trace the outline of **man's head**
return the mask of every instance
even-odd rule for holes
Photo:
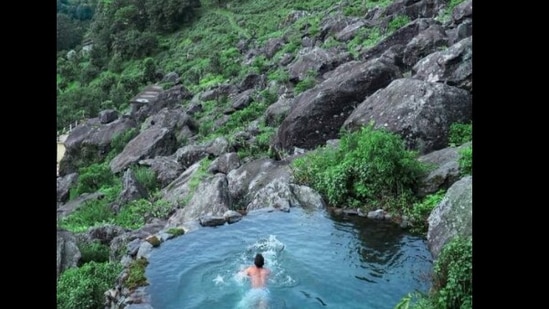
[[[255,266],[259,268],[262,268],[264,264],[264,256],[263,258],[262,254],[258,253],[259,254],[256,254],[254,261]]]

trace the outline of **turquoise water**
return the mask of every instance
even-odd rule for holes
[[[202,228],[164,243],[151,254],[146,272],[149,283],[148,290],[151,296],[151,305],[156,309],[170,309],[217,308],[221,309],[254,308],[250,305],[254,295],[249,293],[249,281],[237,272],[252,264],[255,253],[262,253],[265,258],[265,266],[272,270],[268,286],[268,309],[295,308],[392,308],[408,293],[414,291],[426,292],[430,286],[428,279],[432,268],[432,257],[423,238],[412,236],[390,223],[373,221],[363,218],[346,218],[332,216],[323,210],[310,211],[299,208],[291,208],[291,212],[262,212],[250,213],[237,223],[211,228]]]

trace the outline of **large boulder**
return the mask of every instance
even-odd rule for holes
[[[337,138],[342,124],[351,113],[357,104],[377,90],[386,86],[395,79],[401,77],[399,69],[393,64],[378,59],[374,59],[367,62],[348,62],[335,69],[328,79],[303,93],[297,97],[292,109],[279,127],[274,142],[275,148],[291,151],[296,147],[307,149],[313,149],[331,139]]]
[[[59,175],[64,176],[68,174],[78,172],[79,167],[87,166],[91,164],[102,162],[107,156],[111,149],[111,143],[115,137],[124,134],[129,130],[137,126],[135,121],[127,117],[123,117],[109,123],[103,124],[99,118],[93,118],[88,120],[71,131],[64,143],[65,149],[64,155],[59,164]]]
[[[303,80],[308,77],[311,71],[315,72],[317,76],[328,71],[332,70],[340,64],[350,60],[349,54],[342,54],[316,47],[306,48],[299,51],[299,53],[295,60],[288,67],[288,71],[290,80],[296,82]]]
[[[58,177],[57,180],[57,203],[64,203],[68,201],[70,190],[71,188],[76,185],[78,178],[78,173],[73,173],[66,175],[63,177]]]
[[[71,232],[63,230],[57,230],[57,246],[56,261],[57,269],[56,267],[57,280],[63,272],[69,268],[78,266],[78,263],[81,257],[80,251],[77,245],[76,238]]]
[[[432,25],[437,24],[437,22],[429,18],[423,18],[415,20],[400,28],[382,40],[374,46],[362,49],[359,53],[359,58],[364,61],[379,57],[391,47],[399,45],[406,45],[421,32],[427,29]]]
[[[466,176],[453,184],[448,190],[444,198],[435,208],[428,217],[428,224],[429,226],[427,236],[428,246],[434,258],[437,258],[444,245],[455,237],[472,237],[472,176]]]
[[[418,61],[412,69],[412,77],[418,79],[430,82],[438,82],[461,88],[466,90],[472,92],[472,36],[456,43],[445,50],[433,53]]]
[[[147,118],[165,108],[173,108],[183,100],[192,98],[192,94],[182,85],[177,85],[164,91],[160,85],[151,85],[146,88],[132,100],[132,107],[131,114],[132,118],[139,122],[143,121]]]
[[[112,159],[110,163],[110,168],[113,173],[118,173],[122,171],[132,164],[136,163],[140,160],[156,157],[154,156],[170,155],[175,152],[177,143],[173,131],[163,127],[152,127],[145,130],[138,135],[127,144],[122,152]]]
[[[141,166],[149,167],[155,174],[158,182],[161,188],[163,188],[177,178],[184,170],[183,166],[178,162],[174,155],[170,156],[157,156],[153,158],[141,160],[137,163]]]
[[[403,51],[403,62],[407,68],[413,67],[419,60],[432,53],[437,51],[441,48],[448,46],[448,39],[443,27],[439,24],[432,24],[426,29],[422,31],[409,42],[406,45]]]
[[[147,198],[149,194],[143,184],[139,183],[131,169],[127,169],[124,173],[122,180],[122,190],[119,195],[117,201],[118,205],[123,205],[132,201],[144,198]]]
[[[442,149],[448,145],[448,134],[450,126],[454,123],[469,123],[472,118],[472,96],[469,92],[459,88],[440,83],[432,83],[409,78],[404,78],[393,81],[390,85],[371,96],[361,103],[345,121],[343,128],[355,131],[374,121],[375,128],[383,128],[398,134],[405,140],[407,148],[416,150],[421,154],[425,154],[435,150]]]
[[[433,169],[421,180],[417,194],[421,197],[435,193],[442,189],[447,189],[462,176],[461,175],[459,167],[460,151],[465,148],[469,147],[473,144],[469,142],[457,147],[448,147],[435,151],[429,153],[418,158],[419,161],[433,167]]]
[[[183,208],[177,209],[174,215],[170,217],[167,223],[167,226],[179,226],[189,221],[198,220],[203,217],[216,217],[225,218],[224,215],[229,209],[231,200],[229,195],[227,179],[226,175],[220,173],[209,177],[208,177],[202,181],[193,192],[188,192],[192,196],[189,201],[185,204]]]
[[[199,125],[187,114],[182,106],[179,106],[174,108],[164,108],[147,118],[141,125],[141,131],[154,127],[157,128],[166,128],[174,133],[177,143],[181,144],[197,133]]]

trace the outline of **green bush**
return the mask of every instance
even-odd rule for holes
[[[131,201],[122,207],[119,212],[116,216],[115,220],[115,224],[125,228],[132,229],[137,229],[143,226],[146,222],[145,216],[148,211],[152,206],[151,202],[145,199],[140,199]]]
[[[437,309],[467,309],[472,308],[472,297],[473,293],[472,278],[472,238],[464,238],[456,237],[446,244],[435,262],[434,269],[434,276],[432,301]]]
[[[472,141],[472,123],[454,123],[450,126],[448,139],[450,146],[458,146],[470,141]]]
[[[106,199],[102,199],[100,200],[95,200],[86,202],[68,216],[62,219],[58,225],[63,228],[74,233],[78,233],[86,231],[91,227],[96,226],[99,224],[111,222],[114,215],[109,208]]]
[[[440,190],[437,192],[426,196],[419,202],[413,203],[411,208],[406,208],[404,212],[410,219],[414,224],[413,231],[418,232],[426,232],[428,227],[427,219],[433,209],[441,202],[445,195],[445,190]]]
[[[406,15],[400,15],[395,17],[389,22],[389,23],[387,31],[389,32],[387,33],[392,33],[399,29],[410,22],[410,18]]]
[[[92,164],[88,166],[79,169],[79,176],[75,187],[75,191],[70,194],[71,199],[79,196],[84,193],[93,193],[98,191],[102,187],[107,186],[111,186],[115,184],[115,177],[112,173],[108,164],[108,162],[104,161],[106,162]]]
[[[316,84],[316,79],[315,77],[316,73],[314,73],[310,72],[305,78],[297,83],[294,89],[294,91],[296,95],[301,93],[309,89],[314,87]]]
[[[94,241],[90,243],[84,243],[79,245],[79,249],[81,253],[81,257],[80,262],[82,264],[88,263],[93,261],[98,263],[109,262],[109,253],[110,249],[109,246],[105,245],[98,241]]]
[[[292,163],[293,174],[297,182],[309,185],[320,193],[331,206],[352,206],[356,207],[366,205],[370,208],[377,207],[394,207],[390,204],[396,200],[402,205],[401,197],[410,198],[418,180],[426,171],[427,167],[417,160],[417,153],[406,149],[404,143],[400,137],[392,133],[382,130],[374,130],[372,125],[368,125],[355,132],[346,134],[342,137],[338,148],[322,147],[299,158],[295,159]]]
[[[72,309],[76,308],[83,309],[100,309],[104,308],[104,292],[115,285],[115,280],[122,270],[122,265],[113,263],[99,263],[92,261],[78,268],[69,268],[61,274],[57,283],[57,309]]]
[[[130,229],[137,229],[145,225],[150,218],[156,218],[167,219],[168,215],[171,213],[172,209],[171,205],[165,200],[160,200],[153,202],[146,199],[139,199],[130,202],[123,206],[114,219],[115,224]]]
[[[472,159],[473,161],[472,154],[472,146],[462,148],[459,152],[460,157],[458,163],[459,161],[460,173],[463,175],[472,175],[472,166],[473,164]]]
[[[131,290],[141,286],[147,285],[148,283],[145,274],[145,269],[149,263],[146,258],[141,257],[141,258],[135,260],[130,263],[128,276],[125,281],[124,285]]]
[[[166,232],[174,236],[178,236],[186,234],[185,233],[185,231],[181,228],[171,228]]]
[[[151,194],[160,189],[160,184],[156,178],[156,173],[150,167],[142,166],[135,166],[131,168],[137,181],[144,186],[147,191]]]

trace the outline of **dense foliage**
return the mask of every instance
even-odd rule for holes
[[[283,1],[249,0],[57,0],[57,129],[61,130],[74,121],[97,116],[100,110],[109,109],[127,112],[129,100],[148,84],[158,82],[166,72],[177,72],[184,86],[194,93],[228,82],[236,84],[250,73],[264,74],[269,85],[285,84],[296,95],[315,86],[318,77],[312,72],[302,81],[290,81],[288,72],[277,64],[289,54],[294,56],[301,49],[303,36],[312,37],[320,33],[326,11],[342,4],[340,0]],[[323,147],[294,162],[293,167],[298,181],[309,185],[321,193],[329,203],[338,206],[382,207],[402,211],[412,218],[419,230],[424,231],[426,216],[444,195],[442,191],[419,200],[414,197],[415,184],[427,168],[416,161],[416,153],[405,150],[399,138],[392,134],[366,127],[362,131],[344,135],[338,148]],[[102,192],[105,196],[101,199],[88,202],[60,222],[59,226],[76,233],[84,232],[91,227],[109,223],[132,229],[138,229],[151,218],[167,218],[173,208],[157,196],[159,188],[151,169],[131,166],[136,179],[147,188],[149,196],[123,205],[115,205],[122,186],[120,176],[111,173],[107,163],[139,132],[135,128],[114,138],[105,162],[85,161],[80,164],[77,185],[71,189],[71,199],[85,193]],[[227,136],[241,158],[252,158],[269,154],[270,141],[276,130],[276,126],[267,124],[262,117],[268,107],[279,98],[275,87],[253,92],[251,104],[229,115],[221,126],[215,122],[232,104],[226,97],[202,103],[203,109],[194,115],[200,124],[196,141],[210,140],[219,136]],[[63,274],[58,285],[58,308],[102,308],[102,293],[113,285],[114,276],[120,274],[120,265],[108,264],[107,247],[98,243],[81,245],[82,258],[79,269],[71,269]],[[387,26],[362,27],[350,42],[339,42],[332,33],[327,35],[321,47],[339,47],[357,58],[359,50],[372,46],[410,21],[404,14],[387,21]],[[458,278],[452,265],[441,266],[436,280],[439,293],[430,298],[421,298],[418,304],[437,309],[462,303],[467,308],[466,290],[459,290],[453,283]],[[284,44],[270,59],[261,54],[247,63],[239,45],[248,48],[263,48],[269,39],[283,39]],[[342,9],[345,15],[363,17],[372,7],[389,5],[393,0],[362,1],[346,1]],[[456,124],[451,127],[450,143],[457,146],[472,139],[472,125]],[[133,287],[145,284],[144,271],[147,260],[138,260],[132,264],[127,285]],[[191,192],[181,204],[185,205],[204,176],[209,160],[204,160],[199,170],[189,182]],[[472,147],[461,151],[460,168],[463,174],[472,173]],[[259,133],[250,140],[239,133],[253,123]],[[451,0],[443,18],[447,18],[451,9],[464,0]],[[307,11],[307,18],[291,19],[293,12]],[[456,245],[454,251],[463,248]]]
[[[409,207],[404,208],[403,213],[408,216],[413,225],[410,231],[422,233],[426,233],[428,229],[428,224],[427,219],[433,209],[441,202],[445,195],[445,190],[441,190],[433,194],[430,194],[426,196],[420,201],[414,203]]]
[[[322,147],[293,161],[293,173],[297,182],[309,185],[322,194],[325,199],[330,205],[375,208],[379,207],[398,208],[412,201],[415,188],[419,178],[426,172],[427,167],[417,160],[417,153],[406,149],[402,139],[397,135],[384,130],[378,130],[369,125],[356,132],[344,134],[341,138],[339,146],[335,148],[328,146]]]
[[[108,263],[100,263],[92,261],[77,268],[69,268],[61,274],[57,284],[57,308],[62,309],[72,309],[76,308],[87,309],[100,309],[104,308],[104,293],[113,286],[117,277],[122,270],[121,264]]]
[[[434,266],[434,293],[432,297],[436,309],[468,309],[473,307],[472,298],[473,293],[472,276],[472,270],[473,266],[472,259],[472,237],[467,239],[456,237],[446,244],[437,259]]]
[[[97,240],[89,243],[83,243],[78,246],[81,254],[80,265],[90,262],[104,263],[109,261],[109,252],[110,248],[106,245],[103,244]]]
[[[444,246],[434,265],[433,284],[431,291],[427,294],[412,292],[401,299],[394,309],[473,309],[473,284],[472,280],[473,272],[472,249],[472,238],[467,238],[455,237]]]

